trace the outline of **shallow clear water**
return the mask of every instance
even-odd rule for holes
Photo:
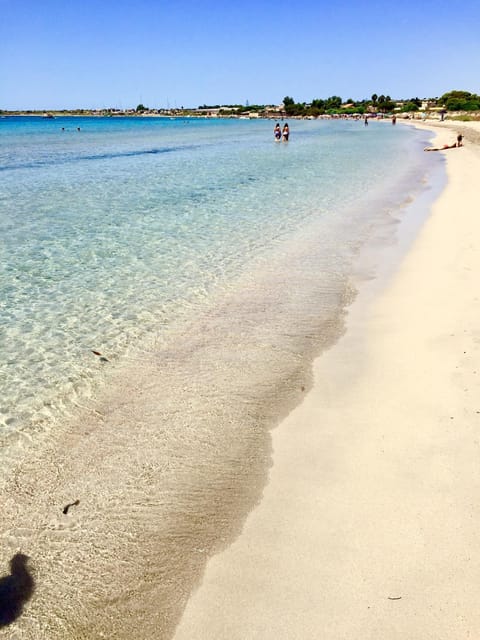
[[[36,596],[20,637],[77,638],[168,638],[209,555],[234,538],[246,514],[261,496],[270,462],[268,430],[294,405],[309,386],[312,358],[342,334],[344,313],[355,292],[351,280],[359,250],[375,239],[393,239],[405,203],[429,186],[440,163],[422,150],[425,134],[388,123],[337,121],[293,121],[289,144],[273,142],[273,121],[61,118],[0,118],[0,385],[0,431],[3,442],[0,488],[5,526],[1,535],[6,551],[28,553],[39,578]],[[80,499],[67,518],[62,512],[63,504]]]
[[[50,414],[76,395],[90,394],[98,364],[93,349],[114,360],[149,331],[164,333],[179,314],[190,313],[220,288],[228,286],[249,264],[311,224],[317,224],[318,240],[336,261],[338,250],[363,236],[370,215],[359,216],[355,205],[361,198],[398,198],[398,183],[415,154],[410,148],[411,133],[380,124],[365,130],[361,122],[295,122],[290,145],[272,144],[272,122],[150,119],[56,119],[21,118],[1,120],[2,151],[0,169],[0,232],[2,251],[0,278],[1,384],[0,429],[15,429]],[[346,211],[347,227],[340,220],[338,237],[333,228],[341,210]]]

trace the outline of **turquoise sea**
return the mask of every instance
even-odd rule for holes
[[[348,306],[355,296],[354,278],[360,254],[379,242],[393,243],[408,204],[429,190],[433,193],[443,167],[439,158],[423,152],[427,134],[399,125],[373,121],[291,121],[289,143],[273,142],[274,121],[164,118],[54,118],[9,117],[0,119],[0,492],[4,505],[3,554],[27,553],[36,571],[38,585],[27,616],[16,621],[23,638],[170,638],[192,587],[197,584],[207,558],[235,537],[248,511],[260,498],[270,463],[269,431],[300,399],[309,386],[312,360],[341,335]],[[80,503],[64,516],[61,506],[77,498]]]

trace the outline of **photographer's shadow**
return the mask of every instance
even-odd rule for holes
[[[27,566],[28,556],[18,552],[10,561],[11,574],[0,578],[0,628],[9,625],[21,616],[24,604],[29,600],[33,593],[35,584],[32,576]]]

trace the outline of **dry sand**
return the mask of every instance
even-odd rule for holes
[[[454,141],[459,130],[466,134],[466,147],[443,152],[447,160],[448,183],[404,260],[385,288],[374,296],[366,284],[350,311],[346,336],[314,364],[315,385],[305,399],[273,433],[274,462],[261,504],[251,513],[238,540],[224,552],[211,559],[200,587],[190,600],[174,640],[396,640],[462,640],[480,637],[480,382],[480,152],[470,141],[480,136],[480,127],[461,124],[452,131],[447,123],[438,127],[438,144]]]

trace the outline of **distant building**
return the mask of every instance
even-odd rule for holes
[[[437,107],[437,100],[422,100],[422,104],[421,105],[420,110],[424,111],[433,109],[433,108]]]
[[[276,105],[270,105],[266,106],[264,111],[265,117],[270,118],[279,118],[286,117],[286,114],[283,103],[282,105],[274,106]]]
[[[221,108],[199,108],[194,111],[196,115],[202,115],[212,117],[218,117],[219,113],[221,110]]]

